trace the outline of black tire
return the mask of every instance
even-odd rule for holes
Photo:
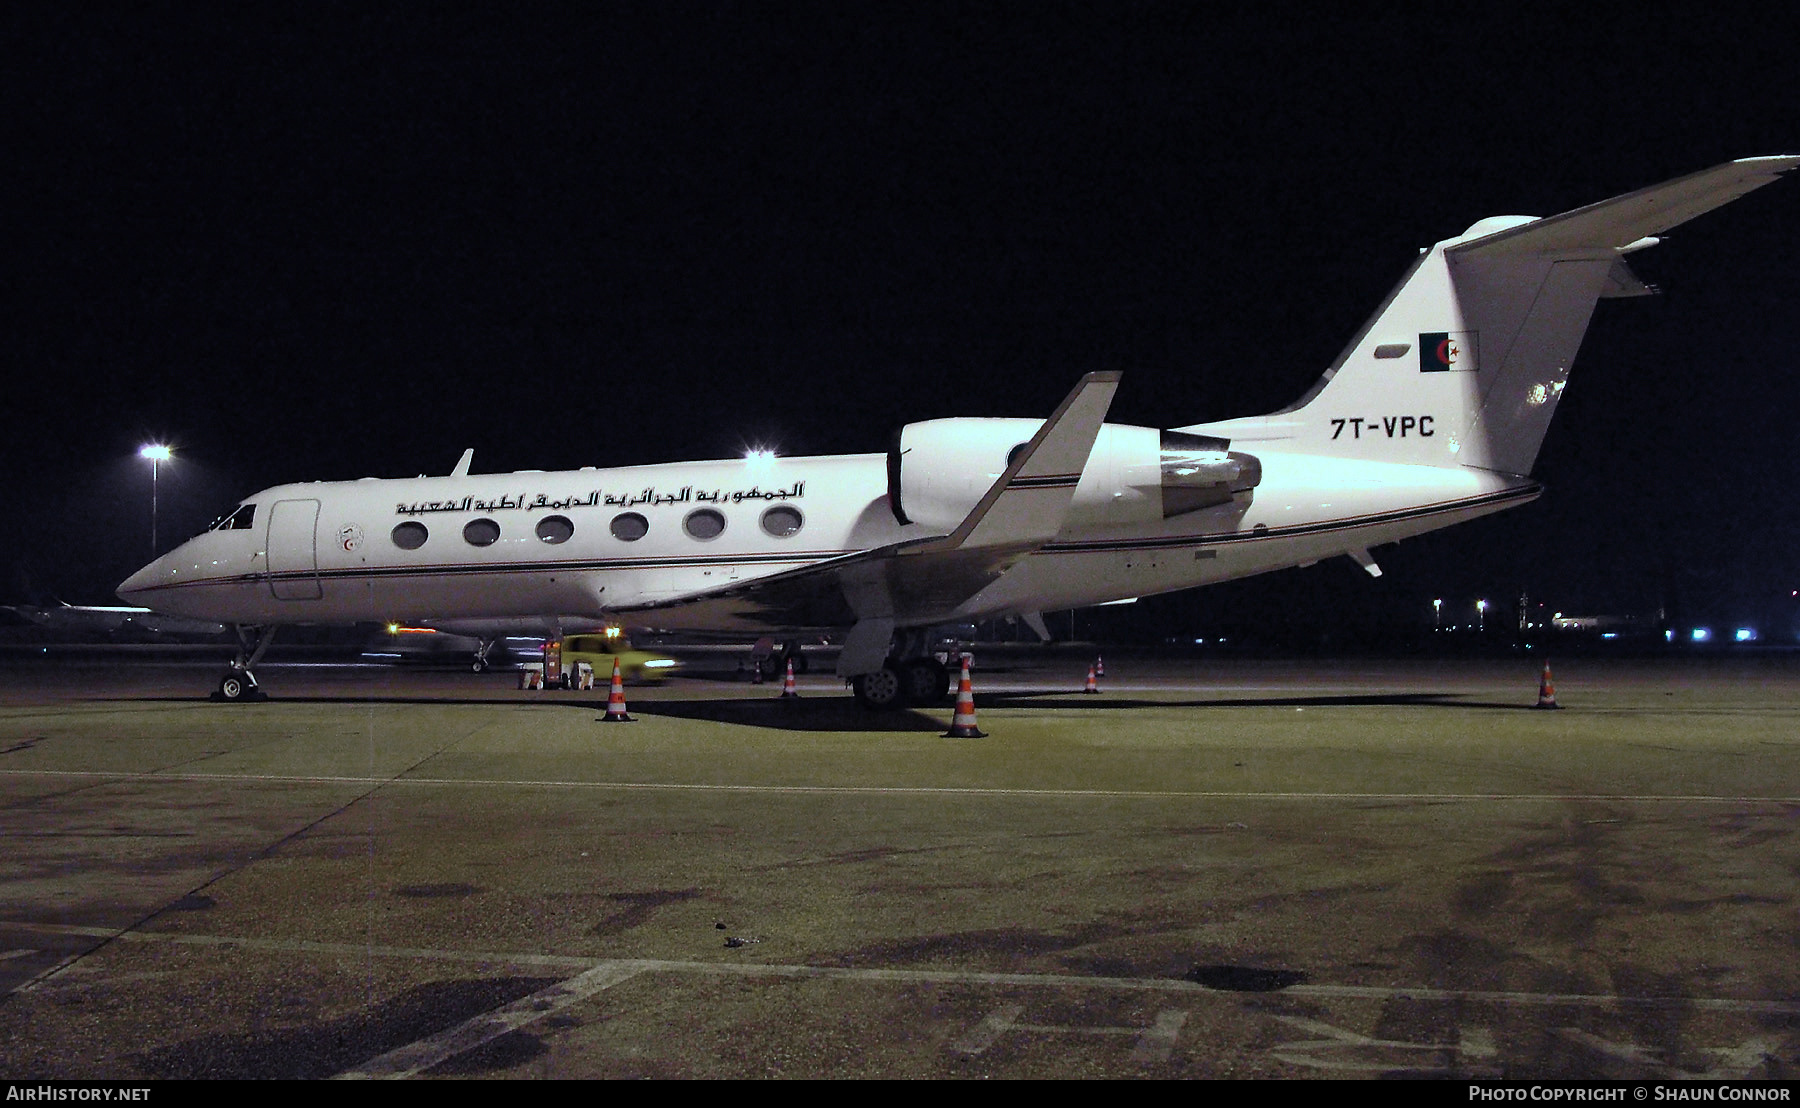
[[[934,658],[927,657],[908,660],[902,669],[906,698],[910,703],[922,706],[942,705],[950,700],[950,680],[948,668]]]
[[[868,674],[857,675],[851,682],[856,699],[864,708],[877,711],[894,710],[906,707],[905,684],[902,673],[892,663]]]
[[[229,673],[220,680],[218,691],[220,698],[227,701],[236,701],[244,698],[251,688],[247,680],[243,675],[235,673]]]
[[[479,674],[486,672],[489,667],[489,663],[483,659],[478,658],[473,661],[471,666],[472,672]]]

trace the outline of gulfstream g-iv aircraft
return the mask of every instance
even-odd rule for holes
[[[218,689],[227,700],[257,692],[252,670],[280,624],[399,620],[466,629],[620,624],[772,635],[847,628],[838,670],[871,707],[933,702],[947,695],[948,674],[929,652],[928,629],[941,623],[1071,608],[1183,589],[1346,555],[1378,575],[1370,548],[1532,501],[1542,489],[1528,476],[1598,299],[1651,293],[1625,262],[1665,230],[1750,192],[1800,164],[1800,155],[1744,159],[1549,218],[1491,217],[1422,252],[1391,295],[1306,396],[1278,413],[1160,430],[1103,422],[1121,374],[1089,373],[1047,419],[953,417],[904,426],[889,453],[697,462],[612,469],[472,475],[467,452],[449,476],[282,485],[253,495],[213,527],[132,575],[118,591],[129,604],[239,626],[240,652]]]

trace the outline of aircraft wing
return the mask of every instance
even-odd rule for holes
[[[1573,252],[1626,247],[1647,236],[1656,235],[1772,182],[1800,165],[1800,156],[1788,155],[1741,159],[1551,217],[1539,219],[1448,248],[1451,254],[1461,257],[1492,257]]]
[[[1059,531],[1122,374],[1099,371],[1085,376],[959,525],[949,535],[929,536],[846,555],[753,580],[616,610],[616,614],[652,619],[656,612],[682,608],[685,619],[781,629],[846,627],[868,620],[903,626],[938,622]]]

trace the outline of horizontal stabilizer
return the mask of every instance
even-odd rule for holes
[[[1646,236],[1654,236],[1770,183],[1800,165],[1800,156],[1788,155],[1741,159],[1554,216],[1529,222],[1449,247],[1449,252],[1458,257],[1494,257],[1525,254],[1555,254],[1626,248]]]

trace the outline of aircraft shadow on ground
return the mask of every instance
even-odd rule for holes
[[[950,709],[942,709],[942,718],[935,718],[922,710],[878,712],[863,708],[853,698],[801,698],[792,700],[735,698],[702,700],[641,701],[631,707],[631,713],[794,731],[847,732],[943,732],[948,726]]]
[[[910,733],[944,732],[954,711],[952,705],[888,712],[869,711],[847,696],[805,697],[789,700],[771,696],[657,700],[638,698],[628,703],[629,714],[803,732]],[[1009,690],[976,694],[977,709],[1029,708],[1075,711],[1326,707],[1419,707],[1510,711],[1533,709],[1533,704],[1473,700],[1456,693],[1403,693],[1327,694],[1268,697],[1153,698],[1073,693],[1066,690]],[[353,696],[273,695],[269,700],[217,705],[226,712],[256,704],[361,705],[418,705],[497,706],[540,705],[593,714],[597,721],[605,712],[606,698],[587,695],[578,700],[552,691],[541,699],[374,695]],[[116,699],[168,703],[205,702],[206,698],[191,696],[129,696]]]
[[[937,709],[940,719],[920,710],[878,712],[865,709],[848,696],[786,700],[773,696],[765,698],[730,698],[654,701],[635,699],[628,702],[629,715],[688,719],[792,731],[846,732],[941,732],[947,728],[952,708]],[[124,696],[105,699],[151,703],[217,703],[218,711],[227,712],[262,705],[294,704],[355,706],[362,705],[547,706],[592,714],[597,721],[607,709],[606,696],[565,699],[571,694],[550,692],[541,699],[375,695],[320,696],[271,694],[267,699],[219,704],[202,695]]]
[[[632,713],[792,731],[880,733],[884,732],[943,733],[952,721],[953,705],[887,712],[869,712],[849,697],[802,698],[796,700],[731,698],[683,700],[659,702],[638,700],[629,707]],[[1075,711],[1100,709],[1133,711],[1142,710],[1350,706],[1452,708],[1490,710],[1529,710],[1531,705],[1472,701],[1450,693],[1393,693],[1244,698],[1158,699],[1095,696],[1059,691],[976,694],[977,709],[1031,708]]]
[[[1324,707],[1344,706],[1441,707],[1505,710],[1534,707],[1530,704],[1472,700],[1461,694],[1428,692],[1410,693],[1322,694],[1269,697],[1218,697],[1186,699],[1172,697],[1155,699],[1073,693],[1066,690],[1009,691],[977,694],[977,705],[997,708],[1018,707],[1142,709],[1195,708]]]

